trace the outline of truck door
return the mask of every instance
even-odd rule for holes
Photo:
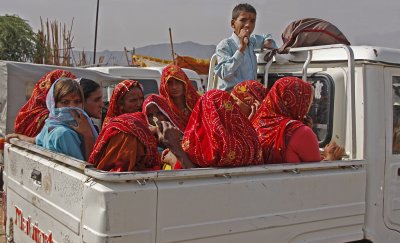
[[[384,221],[387,227],[393,230],[400,231],[400,68],[389,67],[384,69],[385,99],[385,111],[387,119],[386,122],[386,156],[385,173],[384,196]]]

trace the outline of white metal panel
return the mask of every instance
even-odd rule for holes
[[[375,62],[379,62],[390,63],[400,65],[400,50],[391,48],[371,46],[351,46],[354,52],[355,60],[361,60]],[[313,59],[317,61],[342,61],[347,59],[346,52],[338,48],[335,49],[318,50],[314,52]],[[296,57],[293,59],[296,60]]]
[[[365,94],[364,96],[365,90],[365,81],[366,77],[364,71],[364,65],[356,65],[355,68],[355,113],[354,119],[355,117],[355,127],[352,129],[355,129],[356,141],[357,141],[356,146],[356,159],[365,159],[365,114]]]
[[[37,150],[38,154],[33,153],[31,149],[36,146],[15,142],[21,146],[6,144],[6,170],[5,174],[7,190],[7,199],[8,217],[16,219],[14,207],[20,208],[23,212],[23,217],[29,217],[36,222],[45,233],[51,232],[54,242],[106,242],[155,242],[156,236],[156,221],[157,189],[154,182],[149,181],[139,184],[136,180],[115,182],[97,181],[84,175],[83,169],[78,166],[74,168],[62,163],[63,160],[51,162],[54,159],[63,159],[62,156],[50,156],[53,152]],[[14,224],[13,232],[16,242],[28,242],[29,237]],[[40,182],[31,179],[32,170],[40,171],[42,176]],[[143,175],[155,175],[155,171]],[[111,178],[114,173],[108,173]],[[142,175],[139,179],[146,178]],[[67,156],[64,160],[68,160]]]
[[[134,67],[127,67],[116,66],[112,67],[91,67],[86,69],[97,71],[115,76],[127,77],[146,78],[151,79],[155,79],[159,82],[161,75],[159,71],[151,69]]]
[[[112,182],[107,182],[91,179],[85,183],[85,187],[83,195],[83,213],[82,217],[83,233],[83,242],[103,242],[155,242],[156,238],[157,206],[157,189],[154,182],[149,181],[145,184],[140,185],[136,181]]]
[[[195,179],[157,180],[158,192],[157,242],[300,242],[306,241],[327,242],[348,241],[361,239],[365,208],[365,167],[357,169],[345,169],[307,170],[298,174],[291,172],[278,172],[269,174],[237,175],[222,177],[212,177]]]
[[[25,218],[31,217],[32,224],[37,223],[39,228],[46,232],[51,232],[55,242],[62,242],[69,238],[73,242],[79,242],[79,236],[81,233],[81,222],[83,183],[89,178],[70,167],[61,166],[45,157],[30,152],[13,145],[6,144],[5,149],[5,175],[7,182],[7,217],[15,219],[16,215],[15,208],[20,208]],[[14,236],[18,239],[24,239],[28,236],[14,224]],[[31,178],[31,172],[36,171],[41,173],[41,180],[35,180]]]
[[[368,163],[367,172],[366,195],[366,202],[365,233],[365,237],[373,242],[399,242],[399,233],[388,229],[385,224],[383,218],[384,192],[385,188],[384,184],[385,180],[385,157],[387,144],[386,117],[385,99],[387,99],[385,92],[383,65],[371,65],[367,64],[363,66],[363,77],[362,81],[364,85],[364,136],[364,157]]]
[[[389,63],[395,65],[400,65],[400,49],[372,46],[351,46],[354,53],[354,57],[356,61],[377,62]],[[328,62],[338,62],[347,60],[347,54],[345,50],[341,48],[335,48],[331,49],[327,49],[313,50],[313,61]],[[291,53],[288,55],[277,55],[277,62],[282,63],[290,61],[295,62],[304,62],[307,56],[307,52],[303,51],[305,52]],[[267,52],[263,52],[258,55],[258,63],[264,63],[263,58],[266,53]]]
[[[345,92],[346,86],[346,72],[343,68],[339,67],[332,68],[328,68],[323,71],[317,73],[325,74],[329,75],[333,80],[334,92],[334,96],[332,100],[333,102],[333,118],[332,123],[333,121],[332,132],[332,141],[334,141],[341,146],[345,146],[346,142],[346,117],[347,113],[345,108],[346,106],[346,96]],[[349,151],[349,149],[346,150]]]
[[[200,81],[200,77],[197,72],[196,72],[193,70],[185,68],[182,68],[182,69],[191,81],[192,80],[196,80]],[[160,77],[161,77],[162,72],[165,67],[145,67],[142,69],[149,70],[153,70],[158,72]]]
[[[400,154],[393,154],[393,95],[392,78],[395,76],[400,77],[400,68],[385,68],[384,71],[385,98],[386,130],[386,159],[385,174],[384,205],[384,219],[387,226],[389,228],[400,232]]]
[[[135,79],[152,79],[156,80],[159,87],[161,80],[162,71],[165,67],[121,67],[117,66],[115,67],[92,67],[87,69],[89,69],[116,76]],[[200,92],[204,91],[203,90],[200,76],[194,71],[189,69],[183,68],[183,70],[190,80],[195,81]]]

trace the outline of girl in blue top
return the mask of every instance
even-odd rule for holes
[[[94,128],[90,119],[83,110],[83,106],[84,98],[82,90],[78,82],[72,79],[66,78],[61,78],[53,84],[46,98],[46,105],[50,112],[49,116],[46,120],[43,128],[40,133],[36,136],[35,143],[38,145],[56,152],[59,152],[81,160],[87,160],[89,157],[97,137],[97,133]]]

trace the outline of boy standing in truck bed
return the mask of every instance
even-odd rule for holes
[[[256,17],[256,11],[254,7],[247,3],[235,6],[232,12],[231,26],[234,31],[231,36],[223,40],[217,45],[216,49],[218,64],[215,68],[215,72],[219,77],[218,89],[229,91],[237,84],[246,80],[255,80],[257,75],[257,60],[253,49],[268,48],[276,48],[276,45],[270,34],[262,36],[258,35],[251,35],[255,27]]]

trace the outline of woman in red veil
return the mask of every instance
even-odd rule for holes
[[[29,137],[34,137],[40,132],[44,125],[44,123],[50,113],[46,105],[46,97],[53,83],[60,78],[64,77],[69,78],[75,79],[76,78],[71,72],[63,70],[58,69],[50,72],[41,77],[37,83],[36,83],[31,96],[27,102],[20,110],[15,120],[15,133],[25,135]]]
[[[255,131],[247,117],[242,113],[229,93],[221,90],[211,90],[201,97],[193,111],[185,131],[182,143],[183,149],[193,163],[200,167],[229,167],[263,164],[261,146],[259,142]]]
[[[196,103],[200,96],[197,92],[193,86],[191,82],[183,70],[179,66],[171,64],[164,68],[162,73],[160,87],[160,95],[164,97],[167,101],[172,110],[179,119],[186,125],[188,121],[194,107]]]

